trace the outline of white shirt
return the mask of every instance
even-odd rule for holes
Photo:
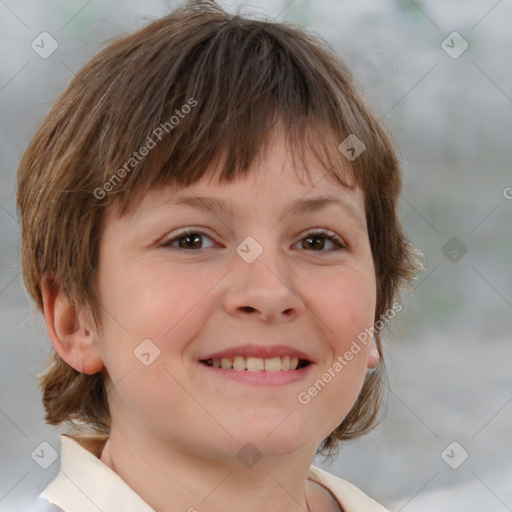
[[[61,434],[61,466],[56,478],[47,486],[40,496],[65,512],[156,512],[139,495],[124,482],[121,477],[99,459],[101,448],[106,441],[106,437],[88,437],[74,438]],[[328,489],[336,499],[344,512],[387,512],[383,507],[367,496],[355,486],[311,464],[308,474],[308,478]],[[53,506],[45,510],[57,510]]]

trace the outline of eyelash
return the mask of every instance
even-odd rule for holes
[[[342,241],[337,235],[332,235],[325,231],[312,229],[312,230],[307,231],[299,241],[309,238],[322,238],[333,243],[337,248],[329,251],[323,250],[317,251],[311,250],[307,252],[331,252],[341,250],[346,250],[347,248]],[[196,252],[209,248],[191,249],[187,249],[176,247],[172,247],[172,244],[182,238],[192,235],[198,235],[206,237],[213,241],[208,235],[200,230],[191,230],[187,229],[179,233],[175,236],[167,240],[161,244],[161,247],[165,247],[173,250],[190,251]]]

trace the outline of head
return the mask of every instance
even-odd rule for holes
[[[293,402],[298,412],[286,427],[295,434],[325,418],[315,433],[322,441],[320,452],[328,455],[340,441],[367,433],[377,422],[384,366],[379,320],[392,310],[402,286],[410,283],[419,265],[401,227],[397,213],[401,184],[399,164],[392,138],[360,96],[349,71],[319,39],[291,25],[244,18],[228,14],[214,4],[184,7],[109,45],[82,68],[55,103],[23,155],[18,172],[18,204],[22,225],[21,263],[25,284],[38,310],[44,313],[54,350],[41,381],[47,423],[79,422],[108,435],[114,420],[146,418],[153,429],[166,430],[177,412],[191,423],[202,414],[177,383],[186,382],[191,391],[207,384],[194,374],[199,358],[215,351],[258,339],[271,345],[285,341],[309,353],[323,372],[369,327],[380,356],[370,364],[370,343],[361,343],[361,351],[309,405]],[[346,250],[319,255],[305,250],[304,238],[312,226],[337,235]],[[199,255],[176,251],[177,228],[190,226],[188,234],[202,232],[208,245]],[[271,422],[292,405],[275,394],[260,399],[261,421]],[[223,198],[233,211],[221,211],[208,204],[201,210],[184,209],[175,204],[185,196]],[[293,202],[320,196],[337,198],[346,205],[290,211]],[[228,396],[213,414],[234,432],[247,427],[249,416],[231,421]],[[259,255],[249,263],[235,250],[248,239]],[[147,367],[134,355],[143,341],[153,360]],[[246,400],[252,396],[245,388],[232,400]],[[162,388],[173,389],[174,399],[158,394]],[[349,138],[363,152],[347,152]]]

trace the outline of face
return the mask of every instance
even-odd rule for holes
[[[101,236],[98,276],[98,295],[103,328],[98,344],[110,381],[108,387],[113,425],[120,424],[143,436],[156,436],[179,449],[218,459],[232,456],[247,442],[252,442],[264,454],[282,454],[316,447],[344,418],[357,398],[366,374],[368,345],[363,347],[340,371],[333,370],[338,357],[343,357],[359,334],[373,324],[376,301],[376,281],[366,226],[363,191],[345,188],[314,161],[309,166],[312,182],[294,168],[282,140],[276,139],[255,174],[230,185],[207,179],[187,188],[169,188],[150,191],[137,208],[119,219],[114,210],[107,211]],[[266,371],[236,370],[213,367],[202,361],[233,347],[258,369],[261,359],[274,359]],[[296,350],[310,363],[302,369],[271,371],[278,358]],[[277,350],[273,352],[243,352],[240,347],[248,344]],[[313,395],[307,390],[323,376],[324,385]],[[313,198],[334,200],[307,204]],[[270,357],[252,359],[251,354]],[[311,400],[299,399],[306,392]],[[218,202],[204,202],[204,196]]]

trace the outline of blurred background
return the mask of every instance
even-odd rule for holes
[[[385,422],[371,434],[343,446],[337,459],[328,465],[318,456],[314,463],[360,487],[392,511],[503,512],[512,510],[512,350],[510,324],[512,313],[512,174],[511,170],[512,98],[512,2],[508,0],[454,0],[447,2],[400,0],[291,0],[244,2],[241,12],[296,22],[325,39],[352,70],[363,95],[391,131],[400,147],[405,182],[400,214],[408,237],[424,254],[426,268],[413,291],[403,297],[404,306],[385,338],[389,383]],[[0,0],[0,334],[2,340],[0,402],[0,511],[28,510],[27,503],[47,485],[58,471],[58,460],[45,469],[37,463],[34,453],[44,441],[59,451],[59,431],[44,424],[36,376],[42,369],[50,347],[42,320],[31,321],[31,307],[18,270],[19,234],[14,197],[16,167],[21,154],[52,104],[79,68],[113,36],[129,32],[169,12],[181,2],[154,0],[63,1]],[[233,13],[241,2],[217,2]]]

